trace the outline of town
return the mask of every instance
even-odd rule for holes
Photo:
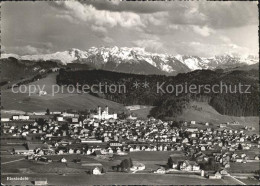
[[[257,174],[259,171],[259,159],[260,139],[259,135],[250,133],[254,128],[241,125],[237,122],[214,125],[210,123],[198,123],[195,121],[186,122],[188,121],[164,121],[153,118],[141,120],[131,115],[125,118],[118,118],[116,113],[109,114],[109,107],[102,108],[98,107],[95,113],[80,113],[75,111],[65,112],[52,111],[28,113],[25,115],[13,115],[9,118],[1,118],[2,126],[2,146],[6,151],[6,156],[20,157],[23,156],[30,162],[38,162],[56,167],[63,166],[79,170],[83,170],[88,174],[101,175],[122,172],[129,173],[168,174],[183,174],[196,176],[205,179],[221,179],[226,176],[231,176],[232,173],[246,173]],[[58,172],[61,174],[69,174],[67,171],[63,172],[61,168]],[[250,172],[246,172],[246,166],[250,166]],[[149,158],[154,160],[147,164]],[[251,166],[255,165],[255,170]]]

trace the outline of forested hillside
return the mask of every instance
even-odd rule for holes
[[[212,70],[197,70],[192,72],[180,74],[176,76],[152,75],[140,75],[119,73],[99,70],[83,71],[77,71],[61,70],[57,78],[57,84],[64,85],[88,84],[89,86],[100,83],[109,85],[114,84],[120,85],[124,84],[126,88],[126,93],[120,93],[119,92],[113,93],[109,92],[104,94],[94,94],[97,96],[101,96],[113,101],[127,105],[139,104],[144,105],[150,105],[157,106],[151,110],[151,115],[158,118],[173,117],[178,114],[180,114],[190,101],[194,100],[207,102],[216,109],[219,113],[228,115],[239,116],[258,116],[258,110],[259,97],[258,92],[258,70],[242,71],[237,71],[225,72],[222,70],[210,71]],[[220,82],[233,86],[232,90],[235,91],[234,86],[238,86],[239,83],[243,85],[250,85],[249,93],[228,93],[230,92],[219,93],[209,92],[204,89],[199,92],[185,92],[181,93],[176,96],[176,92],[166,92],[158,91],[158,85],[162,85],[161,90],[167,90],[167,85],[175,85],[180,84],[184,86],[193,84],[198,86],[201,85],[208,85],[212,86],[216,84],[220,84]],[[133,87],[136,81],[140,86],[139,88]],[[143,84],[145,82],[149,83],[149,87],[144,87]],[[245,92],[248,87],[243,87],[241,91]]]

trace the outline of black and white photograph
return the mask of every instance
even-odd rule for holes
[[[0,36],[1,40],[0,68],[1,106],[1,143],[0,147],[1,185],[60,185],[64,186],[93,185],[260,185],[259,89],[259,16],[258,1],[195,1],[167,0],[163,1],[135,0],[77,0],[57,1],[9,1],[1,2]]]

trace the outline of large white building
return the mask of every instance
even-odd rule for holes
[[[93,115],[93,119],[94,118],[102,120],[111,119],[111,118],[113,119],[117,119],[117,115],[116,113],[112,114],[109,114],[108,107],[106,106],[104,111],[102,113],[101,107],[98,107],[98,114]]]

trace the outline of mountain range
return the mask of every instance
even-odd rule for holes
[[[65,51],[48,54],[32,55],[27,55],[21,56],[14,54],[1,54],[1,59],[11,57],[22,60],[38,62],[47,61],[54,61],[60,63],[61,65],[76,64],[81,64],[88,65],[90,69],[99,69],[111,71],[139,74],[154,74],[175,75],[179,73],[184,73],[201,69],[208,69],[212,70],[220,68],[224,69],[248,65],[253,65],[259,62],[257,56],[251,56],[243,57],[231,55],[229,54],[207,58],[197,56],[175,55],[161,54],[148,52],[141,48],[136,48],[118,47],[101,47],[100,48],[92,47],[87,50],[72,49]]]

